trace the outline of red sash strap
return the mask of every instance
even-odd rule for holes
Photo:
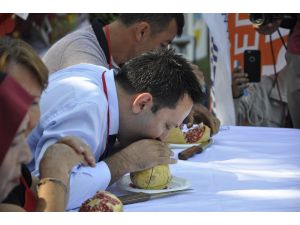
[[[108,104],[107,115],[107,138],[106,147],[104,152],[100,158],[100,160],[99,161],[107,157],[108,153],[109,139],[110,122],[109,105],[110,104]],[[105,72],[106,72],[105,70],[102,74],[102,79],[103,89],[108,103],[108,101],[108,94],[106,82],[105,77]]]
[[[23,176],[21,178],[21,182],[25,187],[25,199],[24,208],[27,212],[31,212],[35,211],[36,207],[37,201],[36,197],[35,197],[27,183]]]

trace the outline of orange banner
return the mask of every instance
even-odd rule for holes
[[[231,45],[230,49],[231,59],[231,70],[235,67],[238,60],[242,66],[243,64],[243,56],[244,50],[249,49],[260,49],[261,55],[262,75],[269,75],[274,73],[272,55],[271,51],[269,35],[262,35],[257,32],[253,27],[249,19],[249,14],[243,13],[237,14],[231,12],[228,16],[228,27],[229,37]],[[275,57],[277,72],[284,67],[285,63],[285,49],[279,35],[276,31],[272,36],[272,40]],[[289,30],[281,29],[280,30],[286,43],[287,40]]]

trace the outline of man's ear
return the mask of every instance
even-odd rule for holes
[[[145,22],[138,22],[137,24],[136,22],[135,31],[135,36],[137,41],[139,42],[143,40],[150,35],[151,31],[151,28],[149,23]]]
[[[135,114],[141,113],[141,112],[149,109],[150,110],[153,105],[153,98],[151,94],[149,93],[143,93],[136,95],[134,100],[132,104],[132,112]]]

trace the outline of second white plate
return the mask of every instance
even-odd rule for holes
[[[121,189],[133,192],[155,193],[159,193],[171,191],[182,190],[186,189],[190,187],[190,182],[183,178],[172,176],[170,183],[166,189],[154,190],[143,189],[135,188],[131,186],[132,182],[131,182],[129,174],[124,176],[117,182],[117,187],[118,185]]]

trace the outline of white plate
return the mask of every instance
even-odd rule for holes
[[[133,192],[155,193],[159,193],[171,191],[182,190],[186,189],[190,187],[190,182],[183,178],[172,176],[170,183],[166,189],[155,190],[141,189],[137,188],[133,188],[130,184],[132,183],[130,179],[130,175],[124,175],[117,183],[117,185],[120,189]]]
[[[199,143],[195,143],[193,144],[169,144],[170,148],[173,149],[183,149],[191,147],[197,145],[199,145]]]

